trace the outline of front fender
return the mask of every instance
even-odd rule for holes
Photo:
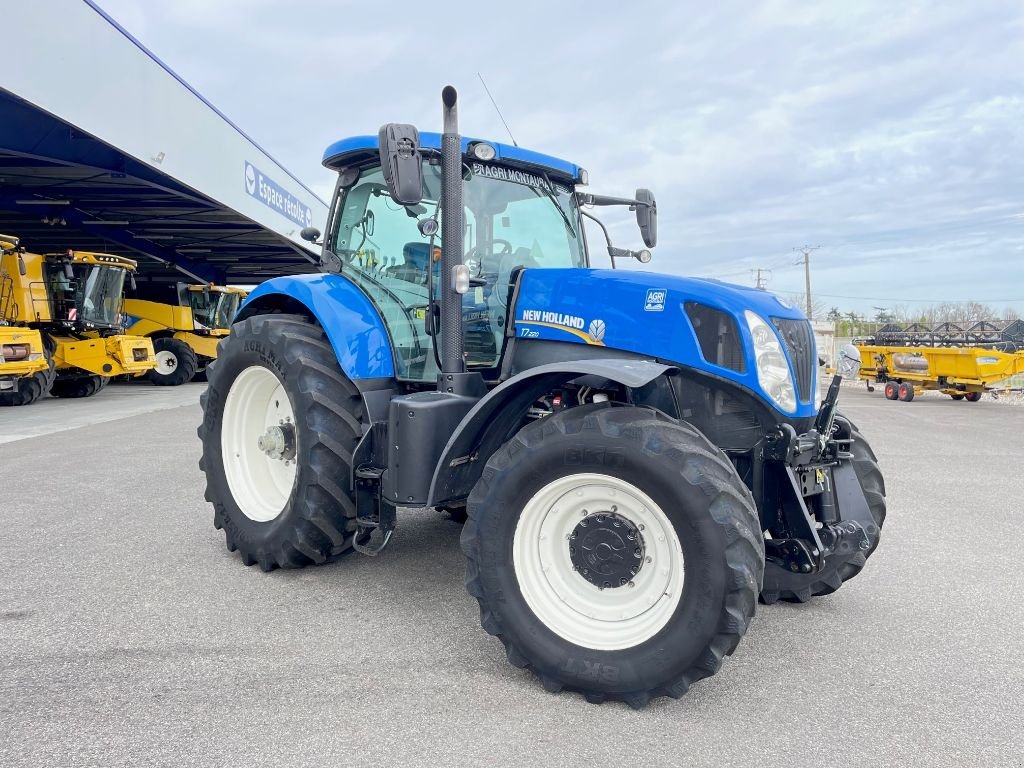
[[[466,498],[479,478],[489,457],[516,432],[527,409],[539,397],[553,388],[579,377],[591,375],[611,380],[631,389],[643,387],[659,377],[675,371],[674,367],[646,360],[598,359],[559,362],[538,366],[512,377],[491,391],[474,406],[462,420],[447,443],[435,468],[428,499],[428,507]]]
[[[394,363],[390,339],[380,314],[368,297],[351,281],[341,275],[323,273],[273,278],[263,283],[252,292],[239,311],[234,323],[253,315],[274,311],[295,311],[303,308],[317,320],[326,333],[341,368],[350,380],[394,377]]]

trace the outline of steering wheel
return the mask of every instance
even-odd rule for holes
[[[463,261],[469,266],[476,256],[478,263],[476,271],[471,268],[471,273],[475,272],[475,276],[485,272],[494,273],[499,271],[500,262],[502,257],[512,254],[513,250],[512,244],[507,240],[496,238],[489,241],[479,243],[468,250],[465,255]],[[496,264],[485,267],[485,260],[495,256],[499,257]],[[501,245],[501,250],[495,251],[494,245]]]

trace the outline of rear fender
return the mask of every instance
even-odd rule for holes
[[[263,283],[251,293],[235,318],[235,323],[255,315],[282,312],[306,314],[316,319],[326,333],[340,366],[350,380],[394,378],[394,364],[390,339],[380,313],[365,294],[347,278],[336,274],[311,274],[275,278]]]
[[[633,390],[643,387],[658,378],[676,371],[674,367],[646,360],[590,359],[547,364],[532,368],[509,379],[491,391],[474,406],[459,424],[446,445],[435,469],[428,500],[429,507],[466,498],[479,478],[489,457],[517,431],[527,410],[539,397],[557,387],[582,376],[594,376],[610,380]]]

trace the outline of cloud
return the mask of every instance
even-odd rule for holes
[[[499,19],[476,4],[391,4],[387,14],[363,4],[300,0],[285,4],[263,0],[101,0],[107,10],[288,167],[323,194],[330,194],[331,179],[318,165],[323,147],[344,135],[374,132],[382,122],[398,120],[437,130],[440,121],[439,88],[450,81],[460,86],[462,127],[469,134],[506,140],[506,132],[475,74],[482,71],[520,144],[578,162],[589,170],[595,191],[622,194],[644,185],[658,194],[661,241],[652,267],[666,271],[743,279],[748,268],[773,266],[772,290],[803,291],[803,275],[790,250],[804,243],[824,245],[814,258],[814,286],[822,294],[865,296],[841,306],[861,310],[897,289],[909,299],[1012,299],[1024,311],[1024,25],[1024,9],[1016,2],[810,4],[781,0],[694,5],[521,2]],[[628,214],[611,210],[606,214],[615,238],[625,245],[640,240]]]

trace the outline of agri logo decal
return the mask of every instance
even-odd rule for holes
[[[269,207],[280,213],[298,225],[305,227],[312,226],[312,212],[310,208],[250,163],[246,161],[245,166],[244,180],[247,193]]]
[[[649,289],[646,294],[644,310],[650,312],[660,312],[664,311],[667,297],[667,289]]]

